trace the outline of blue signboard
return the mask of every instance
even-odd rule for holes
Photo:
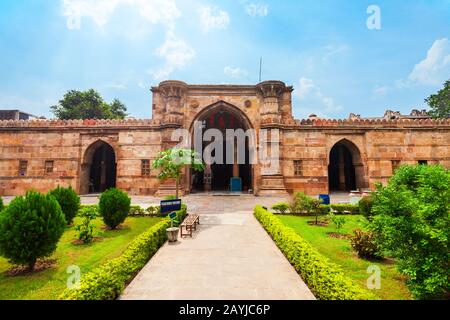
[[[322,204],[326,205],[330,205],[330,195],[325,194],[321,194],[320,196],[319,194],[319,199],[323,200],[322,201]]]
[[[161,207],[161,213],[163,214],[175,211],[177,211],[181,210],[181,207],[182,203],[181,199],[176,199],[178,200],[169,200],[161,201],[160,205]]]

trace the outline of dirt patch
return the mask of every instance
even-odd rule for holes
[[[105,238],[101,237],[94,237],[91,243],[85,243],[81,240],[77,239],[73,240],[71,243],[75,245],[86,245],[97,242],[100,242]]]
[[[41,259],[37,261],[35,265],[34,270],[30,271],[28,267],[23,265],[15,266],[10,269],[6,272],[6,276],[11,277],[15,277],[19,276],[30,275],[41,272],[54,267],[57,265],[57,261],[54,259]]]
[[[347,240],[351,238],[351,235],[338,233],[328,233],[327,235],[330,237],[334,238],[339,239]]]
[[[328,222],[324,221],[318,221],[316,225],[316,221],[307,221],[308,225],[313,226],[327,227],[329,224]]]
[[[109,228],[111,227],[105,225],[101,226],[101,229],[105,231],[118,231],[125,230],[129,229],[129,226],[126,224],[122,224],[118,226],[114,229]]]

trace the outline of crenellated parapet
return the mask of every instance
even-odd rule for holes
[[[102,119],[69,120],[0,120],[0,130],[6,128],[43,128],[47,129],[58,128],[56,129],[73,128],[81,129],[86,128],[122,128],[147,127],[156,129],[161,127],[162,123],[160,120],[148,119],[126,119],[122,120]]]
[[[301,119],[303,120],[292,119],[282,120],[282,124],[287,127],[301,128],[310,127],[323,127],[346,128],[370,127],[373,128],[410,128],[408,127],[417,128],[433,128],[440,127],[446,129],[450,129],[450,119],[384,119],[363,119],[359,118],[345,119],[327,119],[316,118],[312,119]]]

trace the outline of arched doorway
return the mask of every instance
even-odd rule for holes
[[[367,187],[364,182],[364,167],[362,163],[360,151],[357,146],[348,140],[344,139],[334,145],[330,152],[328,172],[329,188],[330,192],[337,191],[351,191]]]
[[[246,135],[244,149],[242,152],[243,158],[238,162],[238,139],[233,135],[227,135],[227,130],[239,130],[244,133],[251,128],[249,120],[242,111],[235,107],[224,102],[220,102],[204,109],[195,121],[202,122],[202,137],[204,137],[206,132],[211,129],[221,133],[221,145],[223,157],[218,157],[218,161],[211,164],[207,164],[204,172],[190,172],[190,189],[192,193],[211,191],[231,191],[231,180],[240,181],[240,191],[244,192],[248,192],[253,189],[253,182],[252,149],[253,143],[251,134]],[[205,150],[208,146],[216,141],[202,141],[202,155],[205,155]],[[216,159],[216,149],[211,155]],[[234,139],[234,150],[232,147]],[[195,142],[195,137],[191,140]],[[226,161],[231,159],[233,161]]]
[[[108,189],[116,186],[116,157],[115,152],[111,145],[103,141],[99,140],[93,144],[86,150],[82,167],[80,191],[81,194],[100,193]]]

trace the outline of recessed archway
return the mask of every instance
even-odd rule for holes
[[[113,147],[109,144],[101,140],[98,140],[90,146],[87,149],[83,158],[83,163],[81,169],[80,194],[99,193],[116,186],[116,155]]]
[[[361,189],[367,187],[365,181],[364,166],[362,162],[361,153],[357,146],[352,142],[346,139],[343,139],[334,145],[330,151],[328,171],[329,189],[330,192],[337,191],[349,191]]]
[[[194,136],[194,122],[201,122],[203,126],[202,131],[202,138],[207,130],[212,129],[220,131],[223,137],[221,142],[223,150],[222,151],[223,157],[219,157],[223,160],[206,166],[205,172],[189,172],[189,180],[188,187],[193,193],[197,192],[212,191],[231,191],[231,181],[236,179],[240,180],[241,186],[240,191],[247,192],[254,189],[254,176],[253,167],[251,159],[253,155],[251,151],[254,145],[253,136],[250,135],[245,138],[245,161],[240,163],[237,160],[237,138],[233,137],[227,137],[226,131],[231,129],[236,130],[241,129],[245,132],[252,128],[248,117],[238,108],[225,102],[221,101],[206,108],[198,114],[191,127],[191,132]],[[202,146],[202,155],[208,145],[214,142],[207,141],[203,141]],[[236,153],[228,155],[233,139],[235,148],[232,152]],[[234,163],[230,163],[225,160],[231,158],[235,159]],[[195,139],[192,135],[193,148],[195,148],[194,143]],[[215,151],[211,156],[216,156]]]

